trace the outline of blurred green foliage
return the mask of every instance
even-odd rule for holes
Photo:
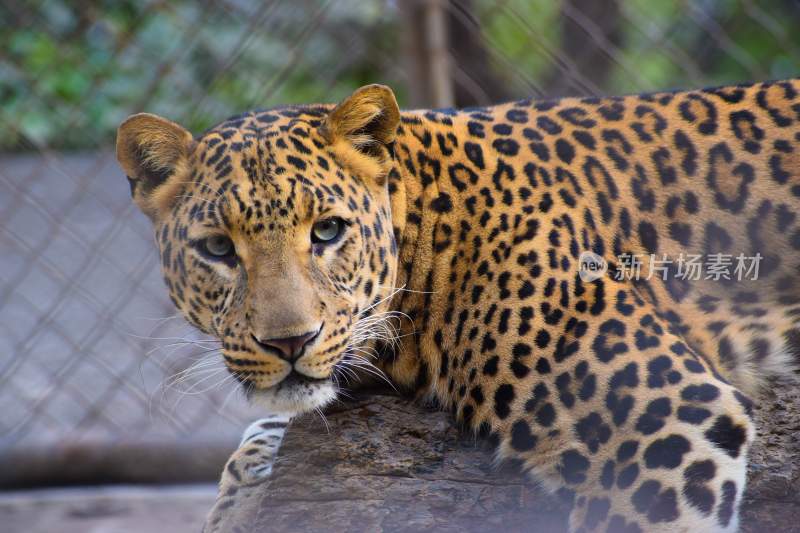
[[[676,88],[686,88],[800,76],[800,1],[790,0],[591,0],[617,6],[621,29],[621,45],[617,46],[605,40],[600,27],[579,13],[567,13],[592,34],[592,43],[611,57],[613,66],[608,82],[600,87],[605,95]],[[560,33],[561,0],[484,0],[476,3],[477,17],[482,23],[485,36],[495,52],[534,82],[550,69],[563,37]],[[582,6],[583,0],[571,0],[573,5]]]
[[[268,2],[257,0],[190,1],[120,0],[0,0],[0,82],[0,150],[25,150],[45,146],[62,149],[92,148],[111,144],[116,126],[128,113],[145,110],[171,117],[197,132],[238,111],[279,104],[337,100],[359,85],[378,81],[392,84],[403,103],[402,28],[394,0],[355,0]],[[601,89],[608,94],[796,76],[800,65],[800,10],[794,0],[710,0],[700,1],[619,0],[623,44],[606,48],[614,65]],[[563,17],[558,0],[474,0],[472,13],[480,23],[493,70],[521,98],[552,69],[563,39],[559,17]]]
[[[382,78],[383,63],[374,57],[382,52],[370,43],[381,40],[391,47],[395,28],[388,23],[383,2],[351,0],[322,3],[305,1],[267,3],[259,1],[197,2],[186,0],[159,2],[148,0],[21,0],[0,1],[0,20],[14,28],[0,33],[0,150],[24,150],[42,146],[64,149],[90,148],[112,144],[116,127],[129,113],[147,111],[171,117],[197,133],[226,117],[250,108],[342,98],[355,86]]]

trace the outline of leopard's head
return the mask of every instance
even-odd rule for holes
[[[161,258],[162,270],[171,298],[189,322],[221,341],[222,355],[229,371],[242,383],[249,397],[272,411],[294,414],[320,407],[336,396],[338,375],[362,356],[367,328],[386,307],[395,279],[397,261],[388,190],[393,145],[400,117],[395,97],[388,87],[373,85],[361,88],[337,106],[297,106],[248,113],[226,121],[196,138],[179,125],[151,114],[132,115],[119,126],[116,155],[129,180],[133,200],[152,221]]]

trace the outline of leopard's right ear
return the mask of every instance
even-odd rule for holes
[[[188,159],[195,144],[192,135],[180,125],[158,116],[145,113],[129,116],[118,128],[116,144],[117,159],[128,178],[134,203],[148,216],[154,220],[169,210],[183,187],[188,173]]]
[[[383,85],[374,84],[361,87],[331,110],[321,125],[319,131],[322,136],[348,165],[359,174],[372,176],[372,182],[382,186],[387,182],[385,178],[389,168],[392,150],[401,118],[397,102],[391,89]]]

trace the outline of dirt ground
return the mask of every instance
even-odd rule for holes
[[[146,532],[195,533],[200,531],[206,513],[213,503],[217,487],[213,484],[158,487],[143,486],[88,487],[11,492],[0,494],[0,531],[8,532],[51,533],[142,533]]]

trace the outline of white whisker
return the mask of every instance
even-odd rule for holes
[[[386,289],[398,292],[405,292],[417,294],[435,294],[435,291],[423,291],[408,289],[404,286],[400,287],[396,287],[385,285],[376,285],[380,289]]]
[[[315,406],[314,411],[318,414],[326,428],[326,432],[330,435],[330,429],[329,424],[326,417],[324,413],[320,407],[316,407]]]

